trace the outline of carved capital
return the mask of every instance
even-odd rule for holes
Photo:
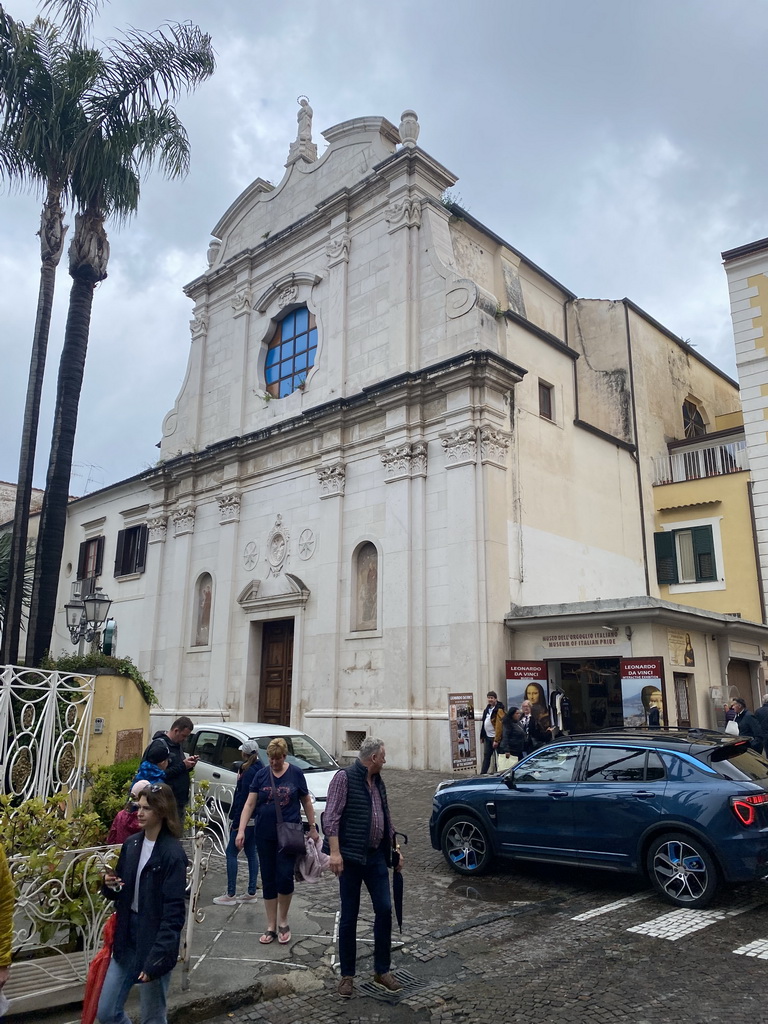
[[[466,428],[461,430],[457,430],[441,435],[441,444],[446,454],[446,468],[453,468],[475,463],[477,452],[477,432],[475,428]]]
[[[511,437],[508,433],[487,427],[483,427],[480,432],[481,454],[481,463],[490,464],[506,469],[507,461],[507,454],[511,441]]]
[[[168,516],[163,513],[158,515],[150,516],[147,521],[148,531],[148,544],[159,543],[165,543],[167,535],[167,526]]]
[[[327,265],[329,269],[343,262],[349,262],[349,253],[351,238],[346,233],[329,241],[326,247]]]
[[[206,313],[201,312],[194,315],[193,319],[189,321],[190,330],[193,341],[203,339],[207,334],[209,323],[209,319]]]
[[[321,488],[320,499],[343,496],[345,487],[345,474],[346,468],[344,463],[340,461],[328,466],[321,467],[316,470],[319,480]]]
[[[219,517],[220,525],[239,522],[240,518],[240,514],[241,496],[239,492],[234,492],[221,496],[217,499],[219,510]]]
[[[427,446],[425,442],[420,441],[415,443],[408,442],[388,448],[379,449],[381,459],[386,471],[385,483],[392,482],[417,476],[426,476],[427,460]]]
[[[194,532],[196,510],[194,505],[187,505],[177,509],[172,513],[172,517],[174,525],[174,534],[176,538]]]
[[[390,234],[402,228],[421,227],[421,203],[416,199],[406,198],[390,204],[387,210],[386,219],[390,226],[388,230]]]
[[[252,305],[252,294],[249,288],[242,288],[236,292],[231,301],[234,317],[238,317],[250,312]]]

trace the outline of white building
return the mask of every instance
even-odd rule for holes
[[[68,645],[63,608],[72,591],[99,585],[113,598],[120,653],[131,655],[156,689],[167,714],[257,719],[303,727],[338,754],[354,750],[368,731],[384,737],[391,763],[443,769],[450,765],[447,694],[466,691],[482,704],[488,687],[504,690],[506,659],[551,657],[553,684],[563,659],[654,655],[676,663],[668,630],[690,633],[698,656],[687,711],[692,724],[711,724],[713,685],[739,649],[755,687],[766,628],[727,614],[678,607],[660,599],[653,561],[654,508],[651,460],[683,434],[682,404],[693,401],[714,418],[740,410],[735,383],[628,301],[580,300],[474,219],[442,198],[456,178],[417,145],[419,122],[408,110],[398,129],[384,118],[355,118],[323,132],[328,145],[320,158],[311,137],[311,110],[303,104],[284,179],[275,187],[257,178],[214,227],[206,271],[185,289],[194,304],[188,370],[180,394],[164,422],[159,466],[70,505],[55,649]],[[545,648],[559,629],[565,637],[588,631],[595,642],[564,641],[547,654]],[[666,702],[672,723],[683,718],[669,691]]]

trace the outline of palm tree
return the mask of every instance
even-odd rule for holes
[[[11,533],[0,534],[0,633],[5,629],[9,584],[9,571],[12,542]],[[25,570],[23,592],[24,603],[28,604],[31,595],[33,564],[33,556],[27,552],[25,563]]]
[[[94,74],[80,98],[84,124],[73,146],[71,189],[77,204],[74,235],[69,252],[69,271],[73,281],[59,371],[52,442],[40,525],[25,663],[38,665],[48,649],[53,628],[77,416],[87,349],[93,296],[96,285],[107,277],[109,248],[104,222],[110,217],[125,219],[138,208],[141,171],[156,160],[169,178],[185,174],[189,164],[189,140],[172,104],[184,90],[193,89],[213,73],[215,63],[210,37],[188,22],[147,33],[130,30],[123,39],[111,43],[101,52],[95,51]],[[69,9],[73,0],[49,0],[48,6]]]
[[[13,19],[0,4],[0,178],[23,187],[43,188],[44,197],[39,234],[41,257],[40,282],[24,414],[11,546],[8,555],[6,624],[0,649],[0,664],[16,661],[27,582],[28,517],[32,488],[40,405],[57,268],[62,254],[66,232],[62,203],[69,189],[71,155],[77,135],[82,129],[82,114],[78,103],[83,85],[91,73],[91,55],[76,43],[98,6],[99,0],[80,0],[77,19],[68,26],[68,35],[63,38],[55,26],[39,18],[29,27]]]

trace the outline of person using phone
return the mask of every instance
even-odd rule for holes
[[[187,858],[179,841],[181,831],[174,794],[167,784],[153,784],[139,794],[137,815],[142,831],[124,841],[115,871],[105,873],[103,894],[115,903],[117,918],[112,955],[98,1004],[97,1017],[100,1024],[126,1024],[125,1003],[132,986],[140,983],[140,1024],[154,1024],[165,1019],[166,998],[171,972],[177,961],[181,934],[186,914],[185,894]]]

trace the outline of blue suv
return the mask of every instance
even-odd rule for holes
[[[625,730],[564,737],[528,755],[503,775],[468,778],[441,783],[435,792],[430,823],[430,840],[454,870],[463,875],[482,874],[496,857],[567,864],[646,874],[658,892],[677,907],[702,908],[711,901],[720,883],[748,882],[768,876],[768,760],[751,750],[747,741],[701,730]]]

